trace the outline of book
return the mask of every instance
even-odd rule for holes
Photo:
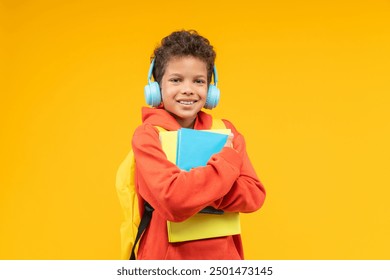
[[[239,213],[225,212],[221,215],[198,213],[183,222],[167,222],[168,232],[168,241],[171,243],[203,239],[239,234],[241,233]]]
[[[160,131],[159,133],[159,137],[162,148],[166,155],[168,160],[173,163],[177,165],[177,159],[178,141],[178,137],[179,131],[183,129],[183,128],[177,131]],[[215,129],[211,130],[192,130],[199,132],[199,131],[217,134],[215,133],[223,134],[223,138],[227,138],[228,137],[224,135],[228,135],[232,132],[231,131],[230,129]],[[207,158],[208,157],[204,157],[202,161],[203,167],[208,160],[205,163],[205,158]],[[192,164],[191,163],[192,167],[196,167],[196,164]],[[196,144],[196,148],[200,145]],[[221,148],[217,151],[219,151],[223,148]],[[186,156],[189,153],[185,153]],[[187,129],[185,130],[189,130],[191,129]],[[226,143],[226,139],[225,142],[223,143]],[[210,154],[209,159],[211,156]]]
[[[231,132],[230,129],[204,130],[196,130],[183,128],[176,131],[166,131],[160,132],[160,139],[163,149],[167,156],[167,159],[178,166],[181,170],[189,171],[193,168],[201,166],[206,166],[212,155],[221,151],[225,144],[228,136]],[[209,206],[183,222],[167,222],[168,234],[169,242],[179,242],[232,235],[236,234],[240,234],[241,230],[240,226],[239,213],[229,213]]]
[[[176,165],[181,169],[188,171],[194,167],[205,166],[213,154],[220,152],[224,146],[230,133],[230,130],[226,130],[225,133],[216,133],[208,131],[202,130],[198,130],[182,128],[177,133],[177,144]]]

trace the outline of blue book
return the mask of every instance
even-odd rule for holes
[[[202,166],[206,166],[211,156],[221,151],[225,144],[230,133],[230,129],[226,129],[213,132],[209,131],[182,128],[178,130],[177,139],[177,145],[176,164],[180,169],[188,171],[192,168]]]

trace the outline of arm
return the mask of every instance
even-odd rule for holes
[[[151,125],[146,124],[139,127],[135,132],[133,138],[133,149],[136,161],[136,182],[139,194],[158,211],[161,216],[170,221],[182,221],[188,218],[227,194],[240,175],[242,160],[238,153],[230,148],[223,148],[221,152],[212,156],[207,165],[207,166],[195,168],[188,172],[180,170],[176,165],[167,160],[166,156],[160,144],[158,131]]]
[[[264,187],[258,178],[255,171],[252,166],[246,151],[245,141],[243,137],[230,122],[224,120],[225,125],[232,130],[234,135],[233,142],[234,149],[238,152],[243,163],[240,169],[240,174],[227,194],[221,199],[214,201],[213,206],[220,209],[231,212],[252,212],[258,210],[263,205],[265,198],[265,191]]]

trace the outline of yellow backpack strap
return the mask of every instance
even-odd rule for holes
[[[167,130],[159,126],[153,126],[158,129],[159,132],[165,131]]]
[[[212,125],[211,129],[225,129],[226,127],[224,123],[221,119],[214,119],[213,117]]]

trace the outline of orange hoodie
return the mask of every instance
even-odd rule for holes
[[[227,128],[230,128],[234,136],[233,143],[234,149],[226,147],[218,154],[213,155],[206,166],[192,169],[188,172],[180,170],[176,165],[168,161],[159,141],[159,131],[153,126],[160,126],[170,131],[177,130],[181,128],[175,119],[162,108],[142,108],[142,115],[143,124],[136,129],[133,137],[132,144],[136,162],[136,186],[140,203],[140,214],[143,215],[143,201],[147,201],[154,209],[152,220],[140,242],[137,259],[171,260],[220,259],[244,259],[243,250],[240,235],[230,236],[176,243],[169,243],[167,233],[167,220],[177,222],[183,221],[192,216],[207,206],[211,206],[229,212],[254,212],[262,206],[265,198],[265,191],[254,170],[247,155],[243,136],[238,132],[230,122],[223,120]],[[212,116],[200,111],[194,124],[194,130],[210,129],[212,124]]]

